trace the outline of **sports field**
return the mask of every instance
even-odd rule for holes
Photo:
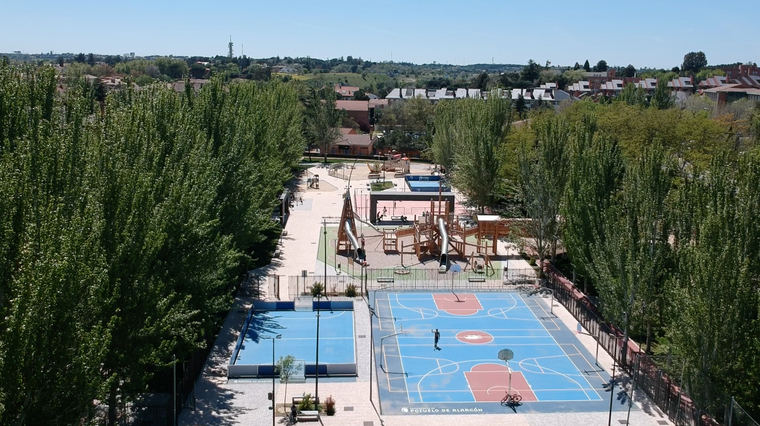
[[[531,296],[516,291],[493,293],[433,293],[379,292],[370,300],[374,312],[373,337],[381,405],[385,414],[529,412],[605,411],[609,409],[609,393],[604,389],[610,377],[595,364],[594,357],[585,350],[574,335],[549,311],[549,300],[537,295]],[[521,401],[518,406],[500,403],[507,393],[518,394]],[[514,357],[508,364],[497,356],[503,348],[512,351]],[[438,348],[434,347],[433,329],[440,331]]]

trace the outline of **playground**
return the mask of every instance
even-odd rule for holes
[[[492,277],[502,272],[502,264],[506,265],[506,253],[498,250],[498,241],[509,236],[513,233],[512,222],[494,215],[476,215],[456,214],[453,200],[430,199],[425,210],[417,217],[387,215],[387,209],[383,209],[382,219],[372,224],[355,210],[350,191],[346,191],[343,196],[342,212],[337,226],[327,227],[323,225],[317,259],[343,272],[355,275],[360,272],[353,263],[376,268],[396,268],[399,275],[404,275],[404,269],[412,268],[435,269],[442,274],[450,272],[470,272]]]
[[[568,329],[551,313],[546,300],[540,296],[513,291],[494,293],[459,293],[445,292],[421,293],[378,292],[371,297],[374,356],[383,413],[408,414],[471,412],[489,413],[606,411],[608,407],[604,385],[609,382],[609,375],[596,365],[594,358]],[[514,357],[507,362],[499,358],[499,352],[507,348]],[[436,328],[440,333],[440,341],[434,346],[433,332]]]
[[[613,422],[628,418],[628,400],[620,382],[610,389],[611,358],[603,349],[594,354],[596,342],[586,333],[575,334],[576,319],[556,302],[532,292],[539,288],[535,270],[520,255],[512,241],[519,239],[525,223],[475,211],[455,187],[438,192],[437,167],[393,157],[367,163],[348,161],[340,168],[322,164],[308,166],[292,185],[290,215],[271,263],[249,273],[250,283],[244,283],[196,386],[192,410],[183,410],[179,424],[267,424],[273,421],[267,394],[276,392],[276,418],[289,411],[291,398],[309,394],[337,400],[336,416],[316,415],[323,425],[358,424],[396,426],[407,425],[411,414],[436,414],[413,419],[418,426],[504,424],[540,426],[546,424],[606,424],[611,414]],[[276,359],[292,354],[300,368],[297,379],[284,384],[272,375],[272,350]],[[664,416],[646,405],[636,405],[630,414],[630,424],[660,425]],[[310,296],[316,282],[326,285],[321,303]],[[317,312],[314,303],[320,303],[319,358],[317,366]],[[415,186],[429,191],[412,191],[406,176],[421,176]],[[373,190],[370,182],[392,182],[385,191]],[[433,330],[437,328],[441,334],[435,350]],[[339,303],[352,303],[352,310],[338,309]]]

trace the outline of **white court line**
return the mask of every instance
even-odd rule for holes
[[[399,293],[396,293],[395,296],[396,302],[399,306],[401,308],[412,312],[419,313],[420,317],[419,319],[432,319],[438,316],[438,312],[430,308],[422,307],[416,308],[418,309],[412,308],[407,306],[399,300]],[[425,318],[424,311],[425,310],[433,311],[433,316],[429,318]]]
[[[576,352],[571,355],[577,355],[581,357],[591,369],[590,371],[594,371],[592,372],[597,375],[601,382],[605,382],[606,381],[602,375],[601,377],[600,370],[599,372],[600,367],[593,364],[587,359],[585,355],[583,355],[576,345],[573,343],[569,344],[565,344],[568,345],[572,345]]]
[[[567,359],[567,360],[576,370],[580,375],[580,372],[565,351],[563,347],[559,344],[554,336],[546,329],[546,332],[552,339],[560,349],[564,355]],[[588,386],[592,388],[593,386],[587,381],[585,377],[582,377]],[[539,319],[533,314],[536,321],[543,327],[543,325]],[[597,397],[601,399],[599,396],[599,394],[594,391]],[[583,388],[583,387],[579,382],[579,387]],[[584,391],[589,399],[591,399],[585,391]],[[542,368],[544,367],[539,367]]]
[[[397,349],[399,356],[399,361],[401,365],[401,373],[406,373],[405,366],[404,368],[403,358],[400,347],[398,343],[398,339],[395,339],[397,344]],[[409,392],[406,379],[404,381],[404,386],[406,389],[407,403],[411,403],[409,396]],[[389,299],[389,307],[392,319],[394,317],[393,312],[393,306],[391,305]],[[396,329],[396,323],[397,322],[393,321],[393,334],[398,333]],[[398,302],[398,292],[396,296]],[[388,375],[387,371],[385,375]]]

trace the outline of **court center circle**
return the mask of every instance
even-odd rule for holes
[[[486,332],[479,330],[465,330],[467,331],[462,331],[456,334],[456,338],[460,341],[469,344],[484,344],[489,343],[493,341],[493,336]]]

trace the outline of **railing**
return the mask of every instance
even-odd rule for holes
[[[257,278],[255,286],[259,288],[258,293],[274,299],[283,294],[284,286],[287,286],[287,298],[291,299],[296,297],[310,294],[315,283],[326,285],[325,290],[326,295],[344,295],[351,285],[358,295],[371,291],[383,290],[394,291],[441,290],[507,291],[521,285],[537,285],[534,269],[513,269],[505,271],[494,271],[490,273],[470,271],[440,273],[436,270],[426,269],[386,268],[367,268],[363,271],[359,270],[358,274],[290,276],[271,275]]]

